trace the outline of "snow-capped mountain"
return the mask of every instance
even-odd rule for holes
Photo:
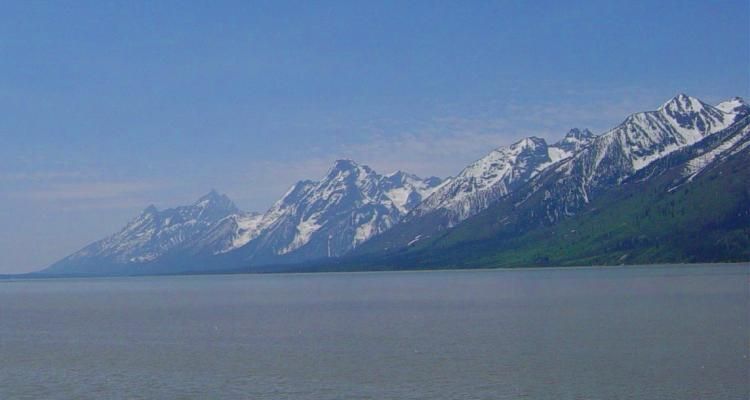
[[[734,129],[728,129],[714,136],[718,136],[710,143],[706,143],[701,146],[696,146],[696,149],[690,154],[690,158],[685,164],[681,171],[684,181],[678,183],[668,190],[673,191],[681,185],[692,181],[711,166],[750,148],[750,115],[738,123]]]
[[[656,110],[632,114],[616,127],[598,136],[587,130],[572,129],[559,141],[550,145],[543,139],[530,137],[497,149],[468,166],[457,175],[444,181],[437,178],[423,179],[401,171],[382,176],[368,167],[349,160],[338,160],[320,181],[299,181],[265,213],[246,213],[238,210],[228,198],[213,191],[191,205],[160,211],[151,206],[118,233],[92,244],[51,266],[46,272],[124,273],[169,272],[200,269],[221,269],[301,262],[351,253],[355,256],[399,249],[419,247],[452,227],[470,237],[461,227],[480,218],[488,222],[481,228],[491,233],[500,225],[513,224],[519,231],[539,226],[553,225],[562,219],[575,216],[601,194],[634,180],[646,181],[680,165],[682,178],[674,181],[675,189],[700,175],[707,167],[750,147],[747,126],[750,119],[750,107],[739,97],[712,106],[682,94],[671,99]]]
[[[85,265],[86,272],[90,268],[97,268],[97,264],[115,264],[120,265],[149,263],[176,252],[193,253],[197,252],[207,233],[220,221],[229,216],[238,214],[239,210],[226,195],[221,195],[213,190],[191,205],[167,209],[161,211],[152,205],[148,207],[136,218],[130,222],[120,231],[104,239],[91,244],[51,266],[47,272],[63,271],[71,266]]]
[[[577,185],[586,185],[585,180],[566,178],[567,168],[550,168],[480,213],[449,230],[438,232],[413,231],[405,233],[424,236],[416,242],[403,234],[408,221],[372,240],[358,250],[360,257],[340,261],[335,269],[355,268],[364,269],[385,265],[397,268],[439,268],[449,266],[453,268],[601,265],[708,262],[745,262],[750,259],[750,191],[750,115],[739,119],[726,128],[706,135],[699,141],[674,150],[632,173],[606,184],[601,180],[589,189],[587,199],[571,198]],[[370,251],[375,244],[381,244],[381,251]],[[406,239],[398,243],[398,232]]]
[[[559,141],[549,147],[550,159],[554,162],[567,158],[571,156],[589,144],[597,136],[587,129],[583,129],[573,128]]]
[[[599,138],[588,152],[583,153],[568,165],[574,165],[588,156],[592,156],[593,163],[587,168],[595,174],[603,160],[618,161],[614,163],[624,168],[626,173],[637,171],[656,159],[678,149],[697,142],[706,136],[728,127],[747,112],[747,106],[743,107],[739,104],[723,103],[719,105],[726,110],[706,104],[695,98],[680,94],[667,102],[655,111],[637,113],[630,116],[622,123]]]
[[[673,152],[696,143],[710,135],[724,130],[750,113],[750,108],[740,99],[734,99],[714,107],[695,98],[680,94],[665,103],[655,111],[641,112],[627,117],[624,122],[593,140],[590,144],[567,160],[556,165],[550,173],[554,175],[554,184],[545,188],[546,215],[550,223],[565,215],[571,215],[602,188],[618,184],[655,161]]]
[[[263,231],[242,250],[252,262],[280,262],[279,255],[285,260],[297,260],[321,257],[335,257],[343,254],[375,235],[385,231],[400,221],[403,216],[433,191],[442,181],[438,178],[423,179],[400,171],[389,175],[380,175],[368,167],[349,160],[338,160],[321,181],[303,181],[296,184],[267,212],[262,221]]]
[[[382,189],[395,207],[403,214],[405,214],[416,207],[427,197],[434,192],[443,181],[440,178],[434,177],[423,179],[411,174],[402,171],[398,171],[383,177],[381,184]]]
[[[410,213],[409,218],[417,218],[439,210],[447,220],[447,225],[452,226],[484,209],[501,197],[506,195],[520,185],[524,183],[552,164],[569,157],[590,143],[596,137],[588,130],[573,129],[569,131],[563,139],[552,145],[548,145],[544,139],[533,137],[525,138],[509,146],[497,148],[486,156],[468,166],[455,177],[448,180]]]
[[[620,183],[642,170],[655,161],[729,127],[750,114],[750,107],[741,99],[735,98],[714,107],[694,98],[681,94],[665,103],[655,111],[641,112],[629,116],[619,125],[599,136],[586,131],[573,130],[562,140],[550,146],[540,139],[529,138],[496,150],[466,168],[456,177],[446,182],[411,213],[394,229],[373,239],[358,252],[369,253],[408,246],[431,237],[486,209],[507,196],[517,203],[509,207],[520,207],[521,203],[538,202],[525,218],[536,223],[553,224],[562,218],[573,215],[601,191]]]
[[[209,263],[222,268],[236,264],[251,265],[297,261],[315,258],[340,256],[373,236],[390,228],[434,190],[443,181],[437,177],[425,179],[400,171],[384,176],[378,174],[370,168],[350,160],[338,160],[321,181],[299,181],[265,213],[248,213],[240,211],[227,196],[212,191],[191,205],[160,211],[151,206],[118,233],[92,244],[51,266],[46,272],[72,271],[89,273],[105,270],[123,272],[133,270],[170,271],[192,261]]]
[[[239,212],[227,216],[214,224],[208,232],[200,240],[196,246],[203,251],[215,254],[222,254],[242,246],[256,237],[263,230],[264,215],[256,212]]]
[[[724,112],[730,114],[732,113],[741,115],[744,114],[748,114],[750,111],[750,106],[740,97],[735,97],[731,99],[720,103],[715,107]]]
[[[750,107],[739,97],[713,107],[695,98],[680,94],[663,104],[658,110],[633,114],[618,126],[599,136],[595,136],[588,131],[572,130],[560,141],[548,147],[542,139],[534,138],[524,139],[506,148],[499,148],[486,157],[470,165],[455,178],[445,184],[423,203],[414,210],[413,215],[418,216],[437,210],[447,210],[451,220],[450,226],[485,209],[488,205],[539,175],[544,170],[551,166],[561,176],[557,183],[560,187],[560,196],[550,195],[549,202],[556,202],[564,198],[563,207],[554,213],[571,213],[575,204],[588,201],[589,192],[601,185],[618,183],[658,159],[676,150],[697,142],[710,134],[723,130],[750,112]]]

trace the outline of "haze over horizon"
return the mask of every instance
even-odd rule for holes
[[[3,4],[0,19],[0,79],[4,117],[0,123],[0,274],[36,271],[92,241],[114,232],[149,204],[166,207],[190,203],[213,188],[228,195],[244,211],[265,211],[294,181],[321,177],[336,158],[349,158],[385,173],[399,169],[425,176],[449,176],[494,148],[533,134],[553,141],[575,126],[601,133],[622,121],[630,113],[654,109],[681,91],[712,104],[736,96],[750,98],[750,37],[748,1],[730,1],[713,4],[664,1],[655,5],[638,2],[494,3],[322,3],[271,2],[250,4],[239,2],[162,4],[96,3],[70,5],[16,2]]]

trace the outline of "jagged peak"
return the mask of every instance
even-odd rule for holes
[[[230,211],[235,212],[239,211],[230,198],[226,194],[221,194],[217,191],[215,189],[211,189],[208,193],[200,197],[194,204],[194,206],[204,208],[215,208],[222,209]]]
[[[413,176],[413,175],[402,170],[397,170],[395,171],[390,173],[384,176],[391,178],[392,177],[398,177]]]
[[[438,185],[444,180],[442,178],[431,176],[423,178],[415,174],[400,170],[396,171],[383,176],[384,180],[394,185],[423,184],[430,188]]]
[[[545,139],[534,136],[530,136],[522,139],[512,144],[508,148],[509,150],[514,151],[534,150],[540,146],[545,147],[547,146]]]
[[[340,174],[350,172],[348,173],[355,172],[361,170],[368,174],[372,172],[371,168],[365,165],[361,165],[354,161],[350,159],[337,159],[327,173],[327,177],[330,178],[334,177]]]
[[[226,197],[214,189],[211,189],[210,191],[199,198],[195,203],[200,203],[206,201],[213,201],[222,199],[222,197]]]
[[[351,159],[336,159],[332,167],[334,169],[347,169],[356,168],[360,165],[358,163]]]
[[[199,202],[206,200],[212,200],[221,198],[222,196],[216,189],[212,188],[209,192],[202,196],[196,201]]]
[[[571,128],[562,139],[554,143],[551,147],[563,150],[569,152],[574,152],[587,145],[599,136],[593,134],[589,129]]]
[[[683,93],[679,93],[661,106],[657,111],[665,111],[672,114],[682,114],[692,112],[698,112],[706,106],[702,101],[697,98],[689,96]]]
[[[514,163],[517,157],[524,154],[532,153],[541,148],[546,150],[547,144],[544,139],[535,136],[531,136],[519,140],[508,146],[502,146],[495,149],[485,156],[477,160],[462,170],[457,177],[471,177],[480,176],[486,172],[490,168],[495,168],[490,165],[500,162],[504,164],[510,164]]]
[[[592,133],[589,129],[585,128],[582,129],[578,128],[571,128],[566,134],[564,138],[567,139],[571,138],[579,140],[590,139],[596,136],[596,135]]]
[[[545,139],[535,136],[530,136],[519,140],[511,145],[512,146],[523,145],[521,146],[537,145],[541,143],[546,143]]]
[[[422,180],[420,177],[414,174],[401,170],[397,170],[393,172],[386,175],[384,176],[387,178],[392,180],[403,181],[408,180],[406,179],[417,180]]]

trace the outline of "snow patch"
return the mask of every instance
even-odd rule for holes
[[[322,225],[314,218],[310,218],[300,222],[296,228],[296,233],[291,243],[282,249],[278,254],[283,255],[298,249],[308,243],[314,233],[320,229]]]
[[[713,149],[689,161],[684,169],[683,174],[685,176],[691,181],[716,159],[735,146],[739,142],[745,138],[750,130],[750,128],[745,128],[742,132],[725,141]],[[747,146],[750,142],[743,144],[743,145]]]
[[[414,239],[413,239],[407,243],[407,246],[411,246],[418,242],[422,237],[422,235],[420,234],[416,236],[415,235]]]
[[[370,219],[366,222],[357,226],[353,240],[352,244],[354,248],[368,239],[378,233],[376,227],[378,217],[378,213],[376,211]]]

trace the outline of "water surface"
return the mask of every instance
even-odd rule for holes
[[[196,276],[8,281],[0,283],[0,399],[78,398],[319,399],[750,399],[748,347],[750,340],[749,265],[716,266],[670,267],[279,275]]]

